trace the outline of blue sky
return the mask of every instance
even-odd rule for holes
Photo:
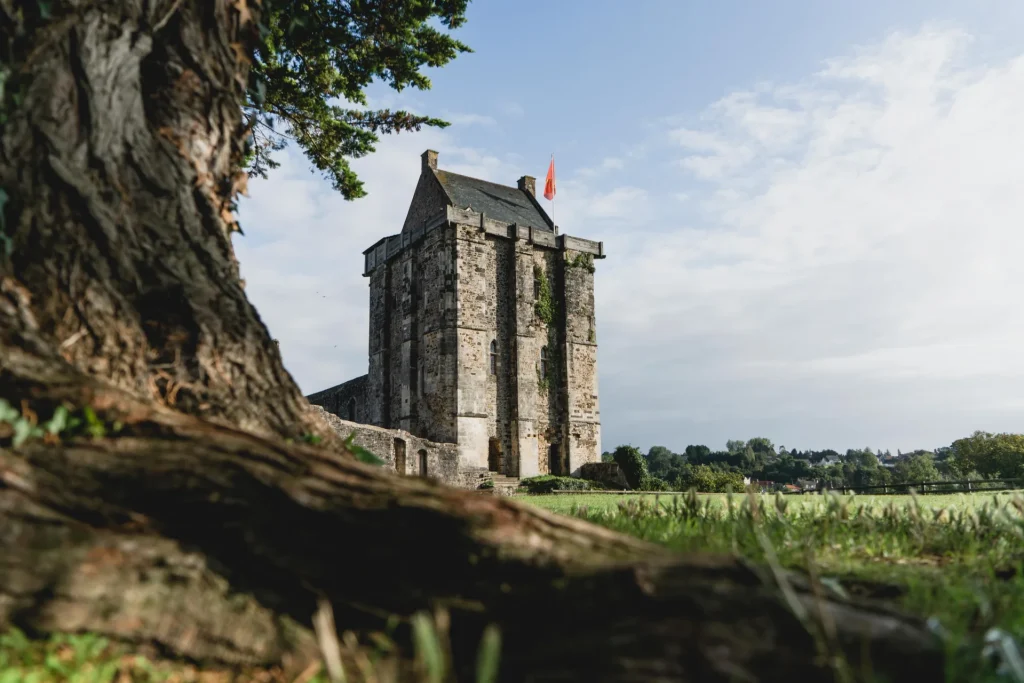
[[[441,167],[509,184],[524,173],[542,177],[552,151],[560,174],[556,220],[565,232],[604,241],[609,257],[598,265],[597,298],[603,445],[723,446],[726,439],[764,435],[791,448],[870,447],[908,450],[943,445],[974,430],[1023,431],[1024,317],[1018,301],[1024,277],[1017,264],[1024,242],[1024,45],[1024,3],[946,0],[717,2],[477,0],[458,35],[476,51],[430,74],[435,87],[426,93],[371,89],[373,103],[447,117],[452,127],[384,139],[375,154],[354,164],[371,195],[354,203],[342,202],[293,149],[281,154],[282,166],[266,181],[253,182],[240,213],[246,235],[236,240],[248,292],[283,349],[286,365],[308,393],[366,372],[367,284],[360,276],[361,251],[381,237],[399,231],[425,148],[439,150]]]

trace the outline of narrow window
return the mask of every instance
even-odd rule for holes
[[[348,418],[347,419],[352,422],[355,422],[356,416],[356,403],[355,398],[350,398],[347,409]]]
[[[535,300],[539,298],[541,287],[541,278],[539,270],[535,270],[534,275],[534,298]]]
[[[394,449],[395,467],[396,471],[399,475],[403,475],[407,474],[406,465],[406,443],[403,439],[395,438],[394,441]]]
[[[419,467],[419,473],[422,478],[428,476],[428,455],[426,449],[422,449],[418,451]]]
[[[494,339],[490,344],[490,375],[496,375],[497,369],[497,344]]]
[[[541,357],[540,364],[541,374],[544,378],[548,376],[549,364],[548,347],[544,346],[541,350]]]

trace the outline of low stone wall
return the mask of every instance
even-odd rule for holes
[[[629,486],[624,474],[617,463],[611,462],[602,462],[598,463],[587,463],[582,465],[580,469],[580,477],[587,480],[596,481],[600,482],[612,488],[629,489]]]
[[[311,409],[318,412],[342,438],[347,438],[354,432],[353,442],[385,461],[387,467],[408,476],[425,476],[455,487],[466,487],[468,479],[460,474],[458,448],[456,444],[427,441],[402,430],[387,429],[344,420],[329,412],[319,405],[312,405]]]

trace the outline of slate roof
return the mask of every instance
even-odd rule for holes
[[[521,225],[549,231],[553,230],[551,221],[543,210],[526,192],[516,187],[506,186],[437,169],[435,174],[453,204],[459,208],[469,208],[476,212],[483,213],[489,218],[508,223],[517,223]]]

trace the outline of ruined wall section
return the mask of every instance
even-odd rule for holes
[[[307,398],[311,404],[323,407],[326,411],[351,422],[368,423],[368,408],[366,399],[368,383],[368,375],[363,375],[336,386],[311,394]]]
[[[321,414],[340,437],[347,438],[354,433],[353,442],[383,460],[385,467],[404,476],[421,476],[435,479],[452,486],[464,486],[468,480],[460,472],[457,446],[452,443],[438,443],[423,439],[403,430],[389,429],[347,421],[329,413]],[[323,410],[318,406],[313,406],[313,410]]]
[[[600,416],[598,398],[597,347],[594,293],[594,260],[591,254],[564,248],[561,257],[563,288],[561,295],[564,307],[564,345],[566,440],[566,459],[568,472],[576,476],[583,464],[600,461]]]

